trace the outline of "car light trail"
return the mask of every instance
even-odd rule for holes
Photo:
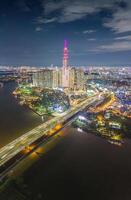
[[[45,135],[50,135],[53,128],[57,127],[57,129],[61,127],[61,124],[71,117],[91,104],[95,101],[98,100],[97,95],[95,96],[90,98],[80,103],[74,107],[73,107],[64,113],[58,116],[57,116],[50,120],[40,125],[34,129],[26,133],[20,137],[16,139],[7,145],[0,149],[0,167],[20,152],[30,145],[34,142],[41,137]]]

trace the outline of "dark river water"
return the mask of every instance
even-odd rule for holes
[[[60,200],[72,200],[76,199],[81,200],[130,200],[131,198],[131,140],[129,139],[126,140],[124,145],[120,147],[113,145],[109,143],[104,139],[94,135],[90,133],[82,133],[71,127],[68,127],[63,130],[67,135],[60,140],[48,153],[35,155],[40,158],[23,174],[24,181],[24,185],[26,185],[28,191],[31,195],[29,199],[34,200],[38,199],[49,200],[55,199]]]
[[[12,92],[15,88],[17,83],[13,82],[9,82],[11,83],[6,83],[3,88],[0,88],[0,148],[10,142],[16,138],[20,136],[27,131],[30,130],[41,123],[41,118],[38,116],[33,112],[27,108],[19,105],[17,99],[16,100],[12,94]]]
[[[80,132],[75,128],[69,126],[62,131],[61,135],[57,137],[58,142],[50,148],[45,146],[45,144],[42,145],[39,150],[26,159],[21,162],[18,167],[13,173],[22,177],[23,183],[20,183],[19,192],[26,195],[28,200],[53,200],[51,199],[63,200],[131,200],[131,140],[126,138],[123,146],[116,146],[109,143],[104,139],[88,132]],[[3,89],[0,90],[0,145],[2,146],[20,135],[26,131],[34,127],[41,122],[40,118],[26,108],[19,106],[16,99],[10,94],[15,87],[15,83],[10,83],[5,85]],[[47,148],[49,152],[45,152]]]

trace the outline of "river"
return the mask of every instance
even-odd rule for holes
[[[21,106],[19,104],[12,94],[12,92],[15,88],[16,87],[16,83],[14,82],[7,82],[9,83],[5,83],[3,88],[0,88],[0,148],[13,140],[17,138],[26,132],[32,129],[41,123],[41,118],[29,109],[27,107]]]
[[[23,183],[20,182],[20,187],[17,189],[28,197],[27,199],[35,200],[40,199],[50,200],[54,199],[61,200],[73,199],[86,200],[131,200],[131,161],[130,157],[131,153],[131,140],[126,137],[124,145],[120,147],[110,144],[104,139],[88,132],[81,132],[71,126],[69,126],[63,129],[57,138],[58,142],[56,144],[50,143],[48,148],[44,144],[34,153],[20,163],[12,173],[18,177],[18,173],[22,177]],[[15,98],[10,94],[16,86],[15,83],[8,83],[0,91],[0,145],[2,146],[32,128],[41,123],[41,119],[35,114],[27,108],[20,106]],[[11,194],[13,195],[14,190],[13,189]],[[24,168],[28,168],[25,171]],[[6,193],[7,197],[8,193]]]
[[[43,199],[48,200],[56,199],[59,200],[74,200],[72,199],[85,200],[130,200],[131,198],[131,161],[130,157],[131,151],[131,140],[126,138],[124,145],[120,147],[113,145],[109,143],[104,139],[88,132],[80,132],[76,129],[69,126],[60,132],[61,137],[57,137],[58,142],[51,144],[51,143],[47,146],[43,145],[25,161],[21,162],[16,174],[22,177],[19,187],[19,191],[26,194],[29,200]],[[21,171],[29,165],[31,165],[25,172],[21,174]],[[31,164],[32,161],[35,164]],[[15,169],[13,173],[15,174]]]

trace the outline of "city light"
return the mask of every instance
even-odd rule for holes
[[[86,120],[86,118],[85,117],[80,115],[78,118],[81,120]]]
[[[12,0],[0,1],[0,122],[0,200],[96,200],[131,200],[131,96],[131,0]]]

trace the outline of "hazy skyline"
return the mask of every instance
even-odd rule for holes
[[[69,47],[69,61],[70,65],[88,65],[92,64],[96,65],[105,64],[109,65],[118,64],[131,64],[131,59],[130,55],[131,51],[131,2],[128,0],[86,0],[81,1],[79,0],[63,0],[59,1],[51,0],[6,0],[1,2],[0,11],[0,20],[1,24],[0,31],[0,64],[7,65],[35,65],[39,66],[55,64],[56,65],[62,65],[63,45],[64,39],[67,39]]]

